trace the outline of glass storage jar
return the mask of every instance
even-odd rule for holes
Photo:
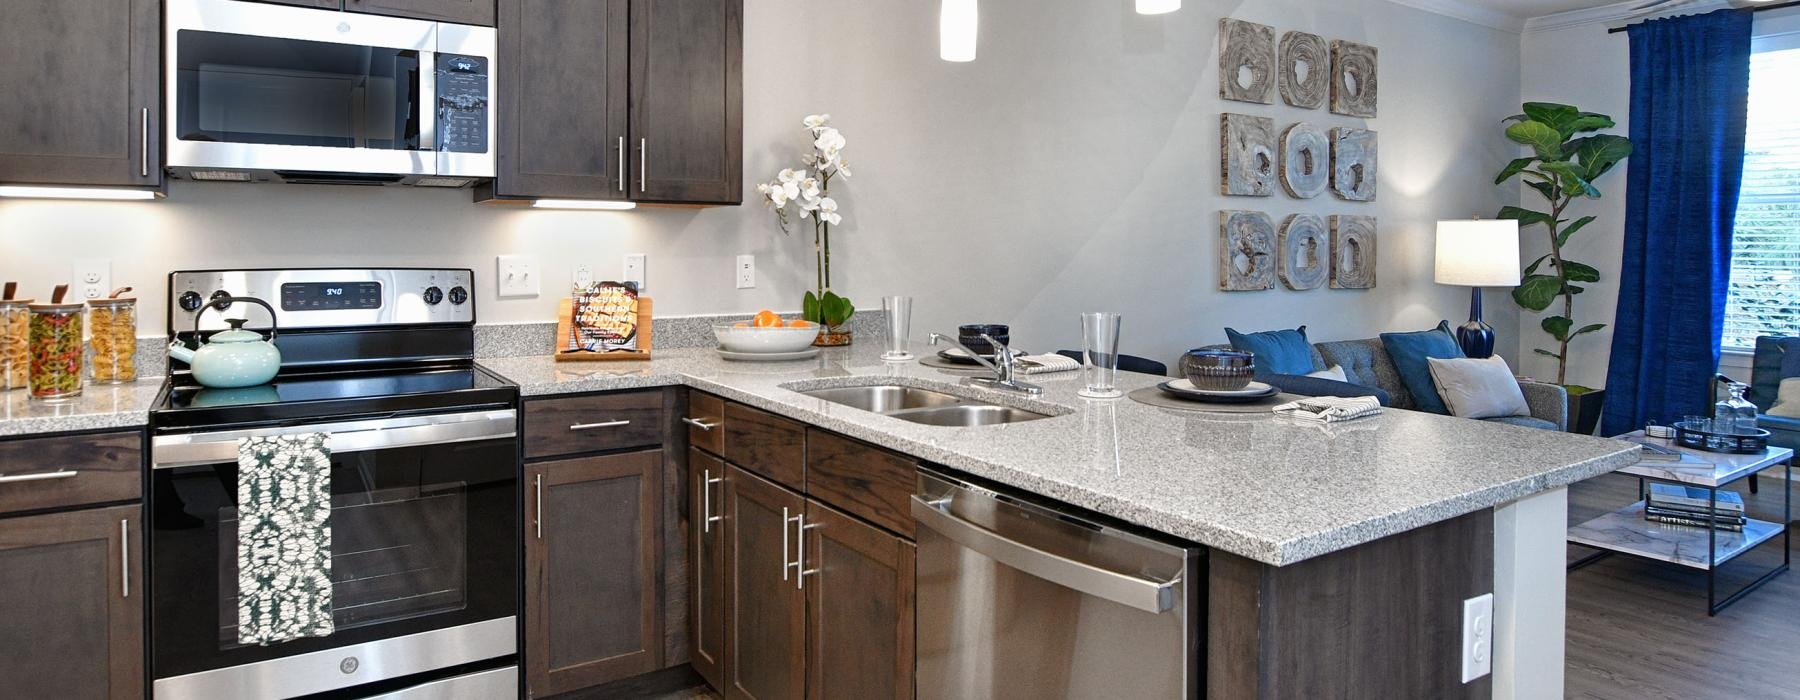
[[[0,299],[0,391],[24,388],[29,384],[29,309],[30,299]]]
[[[29,350],[30,364],[29,389],[31,398],[48,400],[72,398],[81,394],[84,347],[82,336],[84,303],[53,303],[29,305]]]
[[[107,298],[87,301],[90,308],[87,321],[90,335],[91,357],[91,378],[94,383],[105,384],[130,382],[136,379],[135,357],[136,341],[136,299],[117,296],[130,288],[123,288]]]

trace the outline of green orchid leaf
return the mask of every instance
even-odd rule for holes
[[[1495,184],[1500,184],[1523,171],[1531,165],[1536,159],[1529,157],[1512,160],[1497,176],[1494,181]]]
[[[1540,325],[1543,330],[1559,341],[1566,341],[1573,321],[1569,318],[1558,315],[1542,318]]]
[[[1571,336],[1572,337],[1594,332],[1598,331],[1606,327],[1606,324],[1590,324],[1575,331]]]
[[[1535,224],[1547,224],[1552,221],[1551,215],[1546,213],[1526,209],[1514,206],[1504,206],[1498,214],[1496,218],[1519,220],[1521,227]]]
[[[804,320],[814,323],[823,323],[823,316],[821,310],[821,303],[818,297],[811,291],[807,291],[803,299],[803,304],[802,315]]]
[[[1596,219],[1596,217],[1589,215],[1576,220],[1567,226],[1559,230],[1557,237],[1557,245],[1559,248],[1567,243],[1567,242],[1572,235]]]
[[[1505,131],[1507,137],[1516,142],[1532,147],[1539,158],[1548,161],[1560,160],[1562,156],[1561,148],[1562,134],[1556,129],[1535,119],[1511,124]]]
[[[1520,285],[1511,292],[1516,304],[1533,311],[1541,311],[1549,307],[1564,285],[1560,277],[1553,275],[1533,274],[1524,277]]]
[[[1559,359],[1562,357],[1558,354],[1544,349],[1534,349],[1534,352],[1540,355]]]
[[[1551,255],[1545,254],[1528,265],[1523,272],[1523,276],[1530,276],[1534,274],[1542,264],[1551,258]]]
[[[1582,263],[1564,260],[1561,265],[1564,275],[1568,280],[1580,282],[1600,282],[1600,275],[1597,269]]]
[[[823,323],[828,326],[836,327],[846,322],[854,313],[854,306],[849,299],[828,291],[820,302]]]

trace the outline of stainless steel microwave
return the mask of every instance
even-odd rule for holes
[[[168,0],[165,5],[165,119],[168,168],[174,177],[201,180],[462,187],[495,175],[495,120],[491,110],[496,40],[493,28],[229,0]]]

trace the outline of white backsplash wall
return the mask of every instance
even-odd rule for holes
[[[74,258],[109,257],[114,281],[160,301],[171,269],[239,266],[438,265],[475,268],[483,322],[549,321],[574,264],[589,263],[600,277],[616,277],[627,253],[647,253],[649,290],[660,316],[793,309],[813,278],[809,228],[783,237],[751,188],[796,160],[804,141],[799,119],[828,111],[847,137],[852,179],[835,184],[846,220],[834,237],[834,287],[869,309],[886,293],[915,295],[915,337],[967,322],[1010,322],[1016,342],[1033,351],[1079,346],[1076,312],[1102,309],[1126,312],[1122,351],[1167,360],[1190,346],[1223,341],[1222,326],[1261,329],[1307,324],[1314,339],[1341,339],[1464,319],[1468,292],[1430,282],[1434,220],[1492,213],[1518,193],[1489,183],[1513,152],[1493,126],[1519,102],[1519,36],[1378,0],[1235,2],[1189,0],[1175,15],[1137,16],[1125,0],[987,0],[982,2],[979,60],[957,65],[937,59],[937,3],[912,1],[747,0],[745,11],[745,206],[732,208],[557,213],[472,205],[467,191],[173,182],[168,200],[152,203],[0,202],[0,279],[19,279],[34,296],[67,277]],[[1217,97],[1216,21],[1228,16],[1372,44],[1380,49],[1380,117],[1362,120],[1284,106],[1226,102]],[[1219,196],[1219,114],[1222,110],[1330,126],[1367,126],[1380,132],[1379,196],[1375,203]],[[1289,213],[1375,214],[1381,225],[1377,290],[1218,292],[1217,212],[1226,208],[1265,210],[1278,220]],[[494,255],[535,255],[545,294],[535,299],[494,298]],[[1503,293],[1492,293],[1487,305],[1507,351],[1517,347],[1516,320]],[[757,289],[735,290],[731,268],[738,254],[756,255]],[[160,333],[164,321],[158,305],[143,313],[142,332]]]

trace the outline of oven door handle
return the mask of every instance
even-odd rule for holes
[[[414,446],[446,444],[513,437],[517,435],[517,413],[510,409],[466,413],[407,417],[328,424],[320,424],[209,433],[159,436],[152,441],[152,465],[154,469],[237,462],[239,441],[248,437],[297,434],[318,432],[326,434],[328,449],[337,454]]]

